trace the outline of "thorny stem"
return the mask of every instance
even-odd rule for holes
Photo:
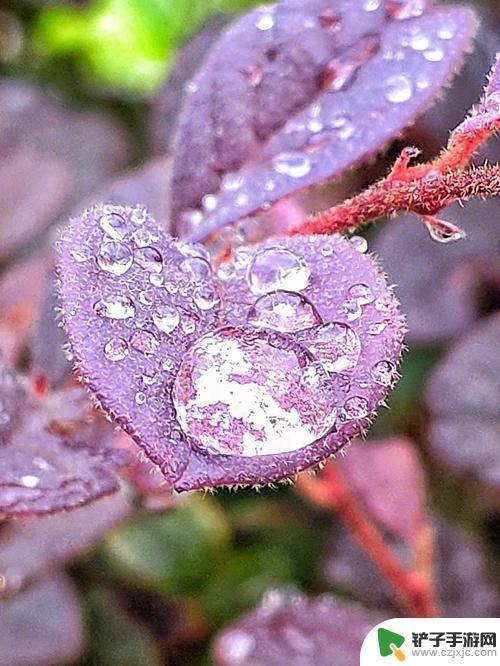
[[[320,478],[312,477],[306,473],[299,475],[296,485],[308,499],[328,510],[337,512],[346,526],[375,564],[383,577],[388,582],[398,598],[411,616],[418,617],[435,617],[439,614],[434,598],[432,575],[432,532],[428,526],[424,526],[416,538],[416,553],[414,570],[408,570],[399,562],[372,522],[368,520],[364,511],[359,505],[356,497],[344,482],[341,475],[333,464],[327,464]]]
[[[499,196],[500,192],[500,166],[482,166],[466,170],[448,170],[442,174],[429,166],[428,175],[418,180],[400,180],[391,174],[354,197],[319,214],[310,218],[303,224],[291,230],[289,235],[333,233],[350,230],[373,219],[405,211],[412,211],[419,214],[430,215],[434,214],[444,207],[457,200],[465,201],[475,197]]]

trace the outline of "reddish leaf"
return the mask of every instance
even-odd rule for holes
[[[450,525],[441,521],[436,521],[434,525],[436,539],[435,550],[435,568],[437,601],[444,617],[496,617],[500,610],[500,596],[488,576],[488,562],[485,554],[476,542]],[[327,581],[336,588],[354,596],[359,601],[378,610],[384,609],[386,615],[397,616],[402,612],[396,602],[394,595],[369,556],[362,550],[352,536],[342,528],[335,535],[328,550],[323,567],[324,575]],[[395,553],[407,566],[411,566],[413,559],[410,545],[395,537],[388,536],[387,540]]]
[[[79,657],[83,649],[84,638],[83,631],[83,619],[74,587],[68,577],[62,575],[40,583],[10,600],[0,601],[0,666],[45,666],[72,662]]]
[[[447,209],[443,216],[466,230],[468,236],[459,242],[445,247],[432,241],[423,225],[417,224],[411,216],[400,216],[381,229],[373,244],[373,249],[381,258],[391,281],[396,284],[395,290],[402,303],[402,309],[408,317],[408,339],[417,343],[430,343],[456,336],[469,327],[470,323],[491,306],[500,286],[500,268],[498,260],[498,249],[500,245],[500,232],[496,223],[500,208],[497,200],[469,202],[465,210],[456,204]]]
[[[433,453],[452,469],[470,478],[472,476],[484,484],[495,489],[497,497],[500,485],[500,362],[498,351],[500,340],[500,313],[496,313],[479,324],[453,347],[445,359],[438,366],[430,379],[426,394],[426,402],[433,416],[429,431],[429,445]]]
[[[217,637],[214,648],[214,658],[217,666],[281,666],[285,664],[296,666],[311,664],[318,666],[330,666],[337,664],[344,666],[358,666],[361,643],[369,631],[380,622],[383,618],[358,606],[345,604],[327,596],[311,599],[300,597],[286,597],[282,592],[270,591],[264,598],[260,607],[233,623]]]
[[[197,241],[207,236],[211,231],[264,208],[287,195],[333,177],[376,152],[415,118],[456,70],[476,26],[472,13],[464,8],[439,8],[406,2],[396,7],[392,4],[347,0],[333,4],[330,0],[289,1],[256,10],[234,23],[218,41],[190,84],[175,142],[172,187],[174,229]],[[407,12],[411,3],[416,13]]]
[[[127,461],[122,453],[111,447],[113,432],[111,426],[92,410],[87,397],[80,388],[53,394],[38,403],[28,397],[16,404],[16,409],[21,411],[22,416],[9,434],[7,440],[0,449],[0,515],[8,516],[46,513],[79,506],[118,489],[118,482],[114,472]]]
[[[408,542],[413,540],[422,526],[424,518],[424,488],[423,473],[414,446],[407,440],[395,439],[381,442],[358,442],[347,450],[347,455],[335,463],[337,469],[345,479],[351,491],[355,493],[372,518],[396,536]]]
[[[18,519],[4,524],[0,533],[0,596],[10,596],[65,564],[91,548],[95,542],[128,516],[132,508],[130,499],[120,492],[112,496],[100,499],[90,504],[67,513],[63,512],[54,515],[24,519]]]
[[[290,476],[325,459],[365,427],[395,381],[404,328],[396,302],[375,264],[340,237],[285,238],[240,250],[232,263],[222,266],[216,281],[201,247],[176,243],[161,232],[141,208],[101,206],[84,212],[65,232],[60,251],[61,292],[66,325],[81,375],[117,424],[133,436],[177,490],[236,484],[260,484]],[[218,368],[217,377],[208,376],[211,368]],[[259,404],[257,413],[249,406]]]

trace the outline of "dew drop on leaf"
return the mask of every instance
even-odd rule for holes
[[[122,295],[112,295],[99,299],[94,305],[94,312],[99,316],[105,318],[120,320],[132,318],[135,316],[135,307],[133,302],[129,297]]]
[[[247,316],[247,323],[258,328],[266,328],[283,332],[296,332],[322,324],[320,316],[311,302],[299,293],[284,291],[277,291],[261,296],[250,309]]]
[[[247,276],[247,282],[253,294],[263,294],[278,290],[283,290],[299,292],[308,286],[310,275],[310,271],[304,260],[291,251],[283,248],[276,247],[264,249],[256,253],[248,267]]]
[[[133,261],[132,255],[128,247],[123,243],[115,241],[104,242],[101,246],[97,255],[97,263],[101,269],[113,275],[119,276],[124,274],[129,270],[132,265]]]

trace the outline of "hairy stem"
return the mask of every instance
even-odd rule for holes
[[[310,218],[303,224],[291,230],[289,235],[333,233],[352,230],[358,226],[380,217],[406,211],[430,215],[434,214],[444,207],[457,200],[465,201],[475,197],[490,197],[500,195],[500,165],[482,166],[466,170],[449,170],[442,174],[431,169],[427,175],[417,180],[399,180],[391,174],[354,197],[321,213]]]
[[[320,479],[304,474],[300,475],[297,482],[299,489],[312,501],[328,510],[337,512],[348,529],[375,564],[409,614],[415,617],[436,617],[438,613],[434,598],[432,576],[428,573],[433,570],[428,560],[424,572],[418,565],[414,571],[409,571],[399,562],[374,525],[366,516],[356,497],[346,485],[334,465],[327,464]],[[425,548],[427,556],[432,552],[432,548]],[[418,555],[418,564],[422,564],[422,556]],[[429,536],[428,530],[423,530],[422,534]],[[429,542],[426,537],[425,542],[428,547]]]

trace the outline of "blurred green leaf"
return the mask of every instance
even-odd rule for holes
[[[66,5],[49,6],[40,11],[35,22],[33,36],[35,48],[46,57],[75,56],[82,67],[98,84],[137,94],[148,94],[155,90],[164,79],[173,60],[178,47],[212,15],[219,12],[235,12],[256,4],[256,0],[92,0],[85,8]]]
[[[102,589],[98,590],[94,589],[86,597],[89,628],[89,632],[92,638],[90,653],[85,663],[106,666],[160,666],[164,663],[158,651],[153,638],[148,631],[129,616],[110,592]]]
[[[198,590],[209,578],[214,568],[221,563],[229,548],[230,537],[228,524],[224,515],[212,498],[193,495],[176,509],[165,515],[138,518],[117,530],[106,540],[105,549],[111,567],[130,582],[136,583],[167,595],[188,594]]]

